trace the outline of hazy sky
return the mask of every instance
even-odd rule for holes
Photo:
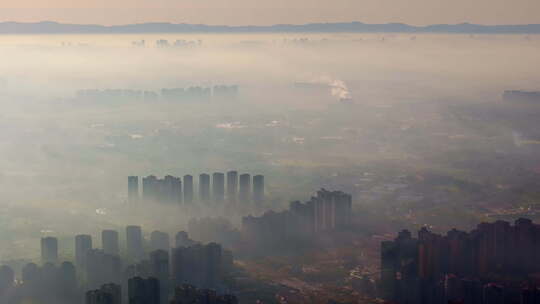
[[[86,23],[117,24],[154,21],[217,24],[260,24],[357,21],[372,23],[401,22],[418,25],[441,23],[457,23],[466,22],[486,24],[515,24],[540,23],[540,0],[534,0],[257,0],[92,0],[0,0],[0,21],[36,21],[49,20],[74,23]]]

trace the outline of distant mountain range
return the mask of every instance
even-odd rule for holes
[[[449,33],[482,34],[540,34],[540,24],[516,25],[482,25],[465,23],[459,24],[441,24],[425,26],[413,26],[401,23],[369,24],[359,22],[339,23],[315,23],[299,25],[284,24],[268,26],[228,26],[193,24],[147,23],[109,26],[99,25],[77,24],[66,24],[47,21],[34,23],[4,22],[0,24],[0,34],[118,34],[141,33],[249,33],[253,32],[257,33],[270,32],[294,33],[325,32],[385,33]]]

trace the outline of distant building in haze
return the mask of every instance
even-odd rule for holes
[[[35,291],[39,286],[40,280],[40,270],[38,266],[36,264],[32,263],[27,263],[22,269],[22,280],[25,287],[29,292]]]
[[[121,284],[122,280],[122,261],[118,255],[108,254],[100,249],[91,249],[87,251],[85,274],[86,272],[86,287],[92,289],[98,288],[104,284],[111,283]]]
[[[57,238],[51,237],[46,237],[41,239],[41,258],[42,264],[50,263],[55,264],[58,262],[58,242]]]
[[[130,259],[134,261],[138,261],[142,260],[144,255],[143,246],[143,242],[142,231],[140,226],[126,226],[126,235],[127,253]]]
[[[338,191],[329,191],[322,189],[317,192],[317,196],[313,197],[309,204],[313,205],[314,215],[314,224],[315,232],[335,230],[337,228],[348,226],[351,221],[351,217],[352,199],[351,195]]]
[[[142,182],[142,197],[145,202],[151,201],[155,201],[157,199],[158,193],[158,180],[156,176],[150,175],[151,176],[143,177]]]
[[[9,267],[4,265],[0,267],[0,299],[14,286],[15,282],[15,278],[13,270]]]
[[[87,292],[85,297],[86,301],[85,304],[122,304],[121,295],[121,286],[116,284],[108,284],[102,285],[100,289],[95,290],[91,290]]]
[[[239,202],[242,204],[246,204],[251,201],[251,178],[250,174],[241,174],[239,180]]]
[[[184,231],[181,231],[177,233],[175,237],[175,248],[184,247],[189,247],[195,245],[197,242],[189,238],[188,233]]]
[[[224,201],[225,191],[225,177],[223,173],[213,173],[212,178],[213,199],[213,200],[220,203]]]
[[[180,205],[183,199],[182,194],[182,183],[180,178],[169,175],[166,175],[163,180],[158,180],[159,185],[158,192],[158,201],[169,204],[174,205]]]
[[[153,175],[151,175],[143,178],[143,200],[146,202],[156,202],[174,205],[179,205],[183,202],[182,191],[182,183],[180,178],[169,175],[165,176],[162,180]]]
[[[226,174],[217,172],[210,175],[205,173],[199,174],[198,193],[198,201],[207,203],[212,200],[216,202],[222,202],[226,199],[229,204],[234,205],[239,201],[246,203],[254,201],[260,203],[264,200],[265,188],[264,176],[260,175],[254,176],[252,182],[250,174],[243,174],[239,176],[237,171],[230,171]],[[161,179],[153,175],[142,178],[142,196],[139,196],[138,183],[138,176],[132,176],[128,177],[128,196],[130,201],[158,202],[173,205],[191,205],[194,199],[194,184],[192,175],[185,175],[183,179],[170,175],[168,175]]]
[[[207,174],[200,174],[199,179],[199,200],[202,202],[209,202],[210,200],[210,176]]]
[[[145,279],[139,277],[135,277],[128,280],[128,304],[160,304],[160,284],[158,279],[152,277]]]
[[[215,243],[211,243],[206,245],[197,244],[187,247],[179,247],[172,250],[172,255],[171,259],[172,265],[172,276],[176,284],[188,283],[206,288],[211,288],[215,289],[221,286],[223,271],[226,267],[222,249],[220,245]]]
[[[264,184],[264,176],[262,175],[257,175],[253,177],[253,201],[258,204],[262,203],[264,200],[265,185]]]
[[[192,285],[187,284],[183,284],[176,287],[173,298],[170,303],[171,304],[201,303],[222,304],[238,304],[238,300],[235,296],[227,294],[225,295],[217,295],[216,291],[208,289],[199,289]]]
[[[137,203],[139,200],[139,180],[138,176],[129,176],[128,179],[128,201],[130,204]]]
[[[236,171],[230,171],[228,172],[227,173],[227,198],[228,202],[232,205],[236,204],[238,195],[238,172]]]
[[[282,246],[289,244],[293,246],[297,245],[299,240],[308,240],[313,238],[322,232],[330,232],[347,229],[351,222],[352,203],[352,199],[351,195],[338,191],[329,191],[322,189],[317,192],[317,196],[313,197],[305,203],[297,201],[291,203],[289,210],[279,212],[269,211],[258,217],[250,216],[242,218],[242,232],[246,238],[251,240],[252,243],[256,244],[258,249],[271,250],[277,245]]]
[[[86,259],[87,251],[91,249],[92,249],[92,239],[90,235],[77,235],[75,238],[75,258],[76,266],[80,269],[85,269],[86,265]]]
[[[190,204],[193,202],[194,192],[193,180],[193,176],[189,175],[185,175],[183,178],[184,186],[184,204]]]
[[[66,302],[74,303],[78,298],[78,290],[77,273],[75,265],[70,262],[63,262],[57,270],[56,279],[55,281],[58,289],[57,291],[61,299],[65,299],[65,303]]]
[[[170,285],[169,283],[170,275],[169,255],[168,251],[162,250],[158,250],[150,252],[150,275],[158,279],[160,283],[160,298],[162,304],[167,304],[168,297]]]

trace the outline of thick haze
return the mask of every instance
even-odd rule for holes
[[[521,290],[517,274],[529,282],[540,269],[540,224],[540,192],[540,0],[32,0],[0,0],[0,304],[79,304],[92,299],[142,301],[147,297],[163,303],[183,303],[195,293],[214,299],[214,291],[195,291],[184,282],[238,296],[240,303],[371,303],[409,298],[450,300],[458,290],[487,299],[539,295],[535,284]],[[420,241],[412,240],[409,232],[418,232]],[[508,285],[497,280],[511,278]]]
[[[159,217],[138,217],[135,211],[126,208],[126,175],[197,175],[232,169],[266,176],[269,208],[280,208],[293,199],[306,199],[320,186],[340,187],[354,193],[357,202],[365,202],[367,189],[357,188],[366,178],[361,175],[391,166],[380,174],[388,181],[400,174],[420,171],[426,168],[478,183],[488,182],[486,176],[504,177],[488,161],[502,162],[491,153],[519,153],[518,161],[531,159],[530,168],[537,165],[534,136],[511,124],[502,123],[488,115],[500,104],[502,91],[509,89],[537,90],[540,82],[540,72],[530,64],[540,62],[539,37],[507,36],[314,34],[309,36],[274,34],[270,35],[160,35],[0,36],[0,47],[4,55],[0,59],[0,129],[0,238],[13,246],[2,246],[0,258],[36,257],[39,237],[47,233],[68,237],[76,233],[96,233],[103,228],[117,228],[134,223],[142,224],[146,230],[185,227],[188,218],[175,212]],[[162,88],[221,85],[238,85],[240,89],[238,100],[186,103],[178,102],[162,103],[127,100],[86,101],[75,98],[79,89],[125,89],[158,91]],[[461,163],[475,158],[476,153],[483,153],[486,168],[469,173]],[[157,48],[154,42],[159,39],[190,41],[186,46]],[[146,40],[146,47],[132,46],[132,41]],[[478,110],[488,116],[475,117]],[[528,119],[519,119],[521,128]]]
[[[0,4],[0,20],[32,22],[46,20],[74,23],[118,24],[148,22],[175,22],[235,25],[265,25],[283,23],[338,22],[359,21],[373,23],[399,22],[418,25],[467,22],[485,24],[521,24],[540,23],[540,2],[535,0],[471,0],[411,0],[407,1],[387,0],[281,0],[267,1],[231,0],[216,1],[208,0],[197,1],[191,0],[115,0],[109,1],[63,0],[3,0]]]

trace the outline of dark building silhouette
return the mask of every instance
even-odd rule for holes
[[[86,304],[122,304],[121,291],[121,286],[119,285],[110,283],[103,285],[99,289],[93,290],[88,291],[85,296]]]
[[[151,250],[160,250],[158,249],[164,250],[168,252],[170,248],[170,239],[168,234],[164,232],[156,231],[151,232],[150,245]]]
[[[180,178],[168,175],[164,177],[164,179],[159,181],[160,184],[158,198],[159,201],[173,205],[179,205],[183,202],[182,187],[182,183]]]
[[[58,269],[54,264],[50,263],[46,263],[41,267],[40,272],[40,279],[41,281],[39,285],[41,294],[40,295],[41,300],[45,302],[50,302],[54,299],[55,302],[59,298],[57,292],[58,292],[57,279],[57,275]]]
[[[216,172],[218,173],[213,173],[212,178],[213,201],[220,203],[224,201],[225,193],[225,177],[223,173],[222,173]]]
[[[80,269],[85,269],[86,265],[86,252],[90,249],[92,249],[92,239],[90,235],[77,235],[75,238],[75,258],[76,266]]]
[[[215,289],[221,286],[222,282],[224,263],[222,256],[222,249],[220,245],[215,243],[210,243],[206,245],[198,244],[188,247],[179,247],[172,250],[172,276],[176,285],[184,283],[187,283],[206,288],[211,288]]]
[[[65,303],[75,303],[78,299],[78,287],[77,274],[76,267],[72,263],[68,262],[63,262],[60,266],[57,273],[56,284],[58,288],[58,297]]]
[[[162,250],[157,250],[150,253],[150,275],[158,279],[160,283],[160,295],[161,303],[167,304],[168,300],[168,296],[170,288],[170,284],[169,280],[170,278],[170,274],[169,255],[168,251]]]
[[[113,255],[118,255],[119,253],[119,235],[117,231],[111,230],[103,230],[102,233],[102,247],[105,253]]]
[[[132,203],[137,203],[139,200],[139,180],[138,176],[129,176],[128,179],[128,202],[134,204]]]
[[[334,230],[337,228],[346,226],[350,224],[351,217],[352,199],[351,195],[338,191],[329,191],[322,189],[317,192],[317,196],[312,198],[308,204],[313,205],[314,215],[314,226],[315,232]]]
[[[126,226],[126,244],[128,257],[133,261],[138,261],[142,260],[144,255],[143,246],[143,242],[142,231],[140,226]]]
[[[263,203],[264,199],[265,186],[264,183],[264,176],[260,175],[257,175],[253,177],[253,202],[257,204]]]
[[[227,191],[226,196],[227,194],[227,200],[231,205],[235,205],[237,201],[238,195],[238,172],[236,171],[231,171],[227,172]]]
[[[503,220],[492,223],[482,223],[470,232],[455,230],[448,231],[446,235],[441,235],[430,232],[424,227],[418,233],[418,238],[413,238],[408,231],[402,231],[394,241],[386,241],[381,244],[381,290],[384,298],[399,303],[405,303],[404,297],[414,285],[419,298],[429,298],[435,291],[440,290],[438,297],[444,301],[487,304],[492,303],[516,303],[534,294],[535,288],[521,289],[511,282],[517,278],[528,279],[531,274],[538,272],[540,259],[540,226],[527,219],[518,219],[513,226]],[[442,289],[438,284],[443,281]]]
[[[177,233],[175,237],[175,248],[182,247],[189,247],[198,243],[189,238],[188,233],[184,231],[181,231]]]
[[[108,254],[104,250],[96,249],[87,250],[86,265],[86,285],[87,289],[95,289],[107,283],[113,283],[120,284],[122,280],[122,261],[118,255]]]
[[[212,200],[216,202],[220,202],[224,201],[226,197],[228,202],[233,204],[240,200],[246,202],[250,202],[254,200],[261,203],[264,199],[264,177],[260,175],[254,177],[253,184],[249,174],[244,174],[239,177],[237,171],[231,171],[227,173],[227,181],[225,181],[225,174],[217,172],[211,176],[204,173],[199,175],[199,181],[198,188],[200,202],[209,202]],[[161,179],[153,175],[142,178],[142,200],[146,202],[153,202],[164,203],[174,205],[191,204],[194,197],[193,175],[184,175],[184,184],[182,189],[182,181],[180,178],[168,175]],[[128,185],[135,185],[136,176],[128,177]],[[136,186],[128,186],[128,197],[133,191],[131,189]]]
[[[37,303],[44,304],[63,304],[80,303],[81,297],[78,287],[77,275],[75,266],[70,262],[64,262],[58,267],[51,263],[47,263],[40,267],[35,264],[31,263],[23,267],[22,272],[22,280],[18,280],[17,284],[12,284],[9,292],[3,298],[0,290],[0,303],[5,304]]]
[[[160,304],[160,284],[158,279],[152,277],[145,279],[139,277],[135,277],[128,280],[128,304]]]
[[[207,174],[200,174],[199,177],[199,200],[202,202],[209,202],[210,200],[210,176]]]
[[[243,204],[246,204],[251,201],[251,176],[248,174],[241,174],[239,178],[239,202]]]
[[[35,296],[40,283],[40,270],[37,265],[33,263],[29,263],[24,266],[22,270],[22,275],[23,289],[25,294],[30,297]]]
[[[350,220],[352,204],[352,197],[348,194],[338,191],[328,191],[322,188],[310,201],[303,203],[297,201],[290,204],[289,210],[279,212],[269,211],[258,217],[249,216],[242,219],[242,233],[254,243],[259,245],[259,249],[266,248],[270,250],[274,249],[278,246],[285,246],[285,244],[295,245],[297,241],[305,240],[312,238],[321,232],[329,232],[346,229],[350,224]]]
[[[85,298],[85,304],[114,304],[113,296],[111,294],[102,292],[101,290],[91,290],[86,293]]]
[[[127,284],[128,280],[131,278],[136,277],[140,277],[145,278],[151,276],[151,267],[150,260],[142,260],[142,261],[128,265],[124,270],[123,275],[123,282]],[[127,292],[127,286],[126,284],[125,289]]]
[[[217,295],[216,291],[205,289],[199,289],[192,285],[187,284],[183,284],[175,288],[174,296],[170,303],[171,304],[189,304],[193,303],[216,304],[237,304],[238,300],[235,296],[231,295]]]
[[[237,85],[217,85],[212,87],[203,87],[197,86],[182,88],[162,88],[159,92],[153,91],[147,91],[127,89],[104,89],[106,90],[92,89],[78,90],[76,93],[78,99],[88,101],[137,101],[154,102],[158,101],[173,102],[201,102],[214,100],[219,102],[233,100],[238,96],[239,89]],[[197,41],[190,41],[179,39],[171,43],[165,39],[156,40],[156,46],[160,48],[177,47],[187,47],[201,44]],[[146,45],[145,40],[133,41],[132,45],[140,47]]]
[[[158,184],[158,180],[156,176],[150,175],[151,176],[143,177],[142,180],[142,197],[145,202],[154,201],[156,201],[158,197],[158,191],[159,186]]]
[[[58,241],[56,238],[52,237],[46,237],[41,239],[41,258],[42,264],[50,263],[55,264],[58,262]]]
[[[189,175],[185,175],[183,178],[184,186],[184,203],[186,204],[190,204],[193,202],[194,194],[193,176]]]
[[[162,179],[157,178],[156,176],[151,175],[144,178],[142,183],[143,185],[143,197],[144,201],[149,202],[155,202],[173,205],[179,205],[183,202],[182,191],[182,183],[180,178],[169,175],[166,176]]]
[[[121,304],[122,302],[122,297],[121,286],[117,284],[112,283],[108,283],[101,286],[100,290],[105,293],[112,295],[113,301],[114,304]]]
[[[5,299],[7,299],[8,295],[8,294],[13,287],[15,283],[15,278],[13,270],[9,267],[4,265],[0,267],[0,300]]]

